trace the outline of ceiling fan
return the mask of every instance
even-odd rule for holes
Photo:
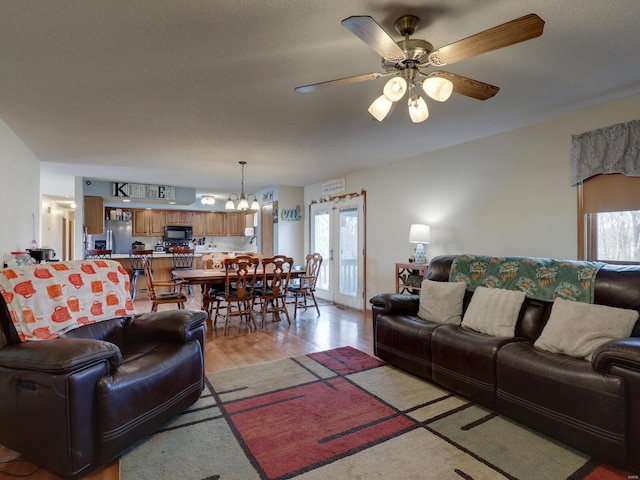
[[[439,70],[428,72],[424,70],[428,67],[440,67],[537,37],[543,33],[544,21],[535,14],[529,14],[436,49],[428,41],[410,38],[419,25],[419,18],[412,15],[401,16],[395,23],[395,29],[405,38],[397,42],[370,16],[352,16],[343,20],[342,24],[382,57],[381,67],[385,71],[358,75],[297,87],[293,91],[303,93],[337,85],[348,84],[392,76],[385,86],[382,95],[371,104],[369,111],[378,121],[382,121],[389,112],[393,103],[401,99],[408,90],[408,106],[411,119],[416,123],[424,121],[428,116],[428,108],[420,93],[422,89],[429,97],[439,101],[446,101],[453,92],[480,100],[491,98],[499,91],[499,87],[459,75]]]

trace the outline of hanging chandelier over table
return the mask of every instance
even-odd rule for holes
[[[244,167],[247,162],[245,161],[241,161],[237,162],[242,166],[241,192],[239,196],[237,193],[231,193],[225,205],[225,210],[241,210],[239,211],[250,210],[256,211],[260,208],[255,194],[251,193],[245,196],[244,189]],[[237,206],[234,203],[232,196],[235,196],[236,200],[238,201]],[[252,196],[253,199],[249,207],[249,200]]]

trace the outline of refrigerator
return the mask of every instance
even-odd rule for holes
[[[104,242],[106,249],[112,250],[112,254],[127,254],[132,248],[133,239],[132,230],[132,221],[112,220],[107,220],[105,226],[105,234],[101,235],[92,235],[90,248],[95,248],[96,242]]]

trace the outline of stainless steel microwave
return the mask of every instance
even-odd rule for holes
[[[191,226],[164,226],[164,242],[176,242],[193,241],[193,232]]]

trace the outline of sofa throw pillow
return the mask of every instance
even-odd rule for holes
[[[497,288],[477,287],[462,321],[462,325],[478,332],[500,337],[513,337],[520,310],[526,294],[521,291],[514,291]]]
[[[534,346],[543,350],[555,353],[559,353],[591,361],[592,354],[597,347],[607,342],[617,339],[628,338],[631,334],[638,317],[638,311],[595,304],[589,304],[556,298],[553,305],[550,316],[539,338],[535,341]]]
[[[462,318],[463,302],[464,296],[466,289],[466,283],[462,282],[443,282],[424,279],[421,285],[421,290],[418,315],[422,319],[439,323],[448,324],[460,324]]]

